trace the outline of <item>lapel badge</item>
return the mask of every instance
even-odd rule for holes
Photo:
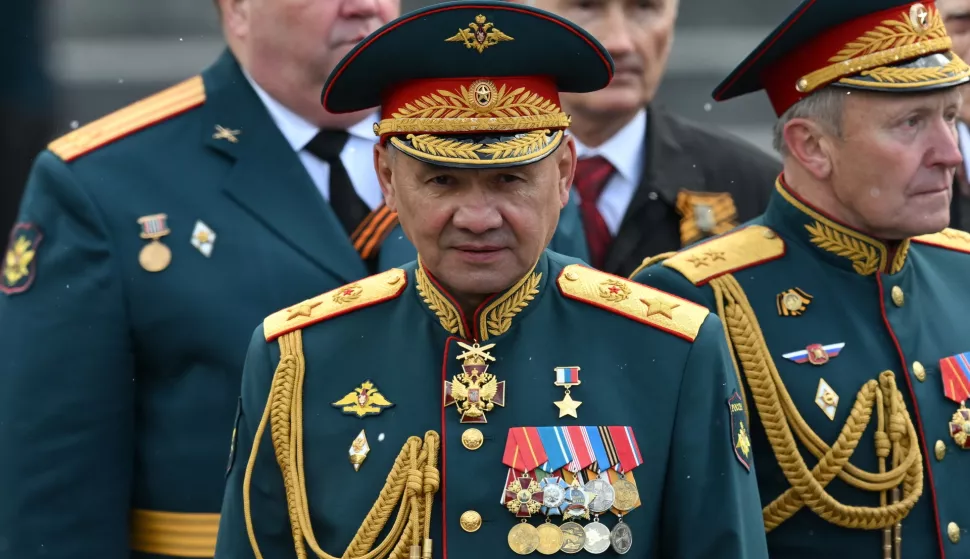
[[[191,238],[191,244],[201,253],[206,257],[210,257],[213,249],[216,238],[215,232],[206,224],[202,220],[197,220]]]
[[[241,135],[241,130],[235,130],[227,128],[217,124],[215,127],[215,131],[212,136],[213,139],[218,140],[226,140],[231,143],[238,143],[239,141],[238,136]]]
[[[834,420],[839,398],[837,394],[824,379],[820,378],[817,389],[815,402],[830,420]]]
[[[776,307],[780,316],[791,316],[796,317],[801,315],[805,312],[813,297],[803,290],[796,287],[782,292],[776,296]]]
[[[11,233],[9,246],[3,261],[0,265],[1,272],[0,277],[0,292],[11,295],[25,292],[29,289],[36,275],[36,258],[37,250],[43,236],[35,225],[28,223],[17,223]]]
[[[444,408],[454,404],[461,415],[461,423],[487,423],[485,414],[493,409],[495,405],[505,407],[505,381],[498,381],[495,375],[487,372],[488,362],[496,359],[487,352],[496,344],[481,346],[476,343],[471,346],[458,341],[459,346],[466,350],[456,358],[463,361],[461,373],[453,377],[453,381],[444,381]]]
[[[339,400],[331,404],[333,407],[342,408],[342,412],[347,415],[355,415],[361,418],[370,415],[378,415],[386,408],[394,407],[394,404],[385,398],[371,381],[367,380],[359,386]]]
[[[580,367],[576,366],[569,366],[567,367],[555,367],[556,379],[555,386],[560,386],[565,388],[565,394],[563,400],[553,402],[559,409],[559,419],[569,415],[574,418],[578,418],[577,409],[583,402],[571,399],[570,388],[581,384],[579,377]]]
[[[362,429],[355,439],[353,441],[348,451],[350,463],[351,463],[355,471],[359,471],[360,467],[366,459],[370,449],[364,430]]]
[[[845,342],[826,345],[816,344],[809,345],[804,350],[783,354],[783,357],[796,363],[801,364],[808,362],[817,366],[823,365],[833,358],[838,356],[845,345]]]
[[[149,272],[159,272],[167,268],[172,258],[171,250],[158,240],[170,234],[166,222],[167,214],[154,214],[140,217],[137,221],[142,227],[141,238],[151,241],[141,249],[139,256],[139,262],[143,269]]]
[[[681,190],[678,194],[675,206],[681,217],[680,229],[682,246],[686,246],[706,237],[726,232],[737,226],[737,210],[731,194],[727,193],[697,192]]]

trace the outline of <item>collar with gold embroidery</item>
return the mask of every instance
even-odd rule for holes
[[[521,318],[524,311],[534,306],[533,302],[545,285],[543,270],[547,267],[546,255],[542,255],[533,269],[507,290],[489,297],[482,303],[471,317],[465,316],[457,302],[443,287],[425,267],[419,255],[415,276],[417,294],[431,312],[435,314],[441,325],[448,332],[467,340],[482,342],[505,333],[511,328],[513,321]]]
[[[795,194],[780,179],[776,181],[776,191],[766,212],[766,224],[786,237],[818,251],[826,260],[839,267],[850,270],[864,276],[871,276],[877,273],[896,274],[905,267],[910,246],[909,238],[898,243],[889,243],[864,234],[834,220],[811,206]]]

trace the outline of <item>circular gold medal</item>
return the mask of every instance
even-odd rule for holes
[[[158,272],[167,268],[171,261],[172,256],[170,248],[156,240],[152,240],[150,243],[144,246],[139,255],[139,263],[146,271],[153,272]]]
[[[511,549],[516,553],[520,555],[528,555],[536,550],[540,542],[539,533],[535,527],[525,522],[514,525],[508,535],[508,543]]]
[[[639,499],[639,494],[636,485],[626,479],[620,478],[613,483],[613,487],[615,496],[613,507],[622,512],[628,512],[634,509]]]
[[[560,529],[562,533],[562,542],[560,550],[568,554],[575,554],[584,549],[586,536],[583,527],[577,523],[573,522],[567,522],[561,525]]]
[[[563,542],[563,534],[560,528],[556,525],[550,522],[539,525],[537,529],[539,540],[537,551],[542,554],[547,555],[551,555],[559,552]]]

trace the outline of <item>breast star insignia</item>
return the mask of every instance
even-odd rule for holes
[[[513,41],[514,39],[496,28],[493,23],[486,21],[485,15],[477,15],[474,23],[470,23],[468,28],[459,30],[455,35],[444,40],[447,42],[461,42],[469,49],[474,48],[477,52],[481,53],[487,48],[504,41]]]
[[[356,415],[359,417],[364,417],[368,415],[379,415],[383,410],[394,406],[394,404],[385,398],[371,381],[368,380],[362,383],[360,387],[356,388],[341,399],[332,403],[332,407],[341,408],[343,413],[349,415]]]
[[[491,411],[496,405],[504,407],[505,401],[505,381],[498,381],[494,374],[487,373],[488,362],[496,359],[486,352],[495,345],[479,346],[480,344],[468,345],[458,341],[459,346],[466,350],[456,358],[463,360],[462,373],[455,376],[452,381],[444,381],[444,406],[456,405],[462,423],[487,423],[485,413]]]

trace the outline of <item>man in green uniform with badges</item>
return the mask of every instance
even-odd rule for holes
[[[969,558],[970,546],[962,535],[969,525],[970,413],[964,405],[970,394],[970,339],[964,326],[970,267],[970,235],[946,228],[954,173],[961,160],[954,127],[962,104],[956,87],[969,81],[970,67],[949,49],[951,44],[934,3],[896,0],[816,0],[803,3],[714,93],[721,100],[764,89],[779,116],[775,144],[784,157],[784,170],[766,214],[736,230],[646,265],[633,278],[701,304],[722,316],[747,395],[758,411],[750,417],[768,542],[772,558],[863,557]]]
[[[374,161],[387,203],[418,250],[418,261],[333,290],[269,316],[255,333],[245,367],[240,409],[216,551],[216,557],[488,558],[533,554],[632,554],[638,557],[767,558],[746,416],[719,319],[704,307],[593,269],[577,260],[545,250],[568,198],[577,158],[558,99],[561,91],[586,92],[604,87],[612,77],[613,62],[599,43],[581,29],[546,12],[503,2],[442,3],[395,20],[365,39],[332,73],[323,93],[323,106],[333,113],[382,106]]]

